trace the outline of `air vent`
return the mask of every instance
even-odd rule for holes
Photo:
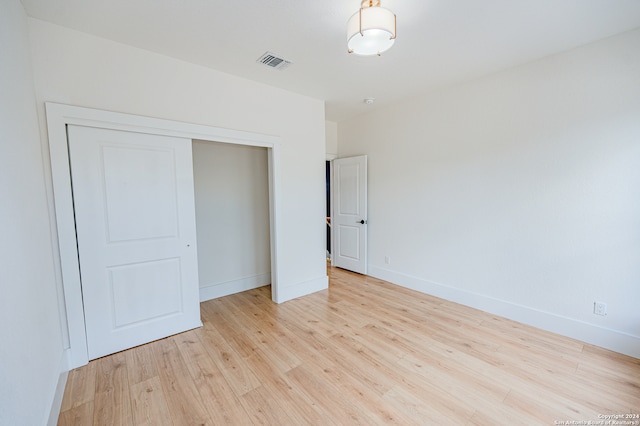
[[[267,52],[257,59],[257,62],[261,63],[271,68],[282,70],[288,67],[292,62],[270,52]]]

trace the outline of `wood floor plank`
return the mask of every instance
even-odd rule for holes
[[[124,352],[126,359],[126,361],[129,384],[132,385],[143,382],[158,376],[158,372],[153,357],[152,347],[148,344],[133,348]]]
[[[219,332],[217,327],[212,326],[200,331],[199,336],[202,342],[207,348],[208,353],[213,361],[218,367],[237,397],[260,386],[260,380],[248,369],[244,360],[230,345],[228,340]],[[232,339],[236,336],[228,336]],[[230,331],[227,328],[222,330]],[[236,334],[232,330],[231,333]]]
[[[390,424],[403,425],[410,424],[410,419],[394,410],[382,397],[374,388],[370,387],[366,381],[360,379],[362,372],[354,374],[353,365],[348,363],[343,363],[340,365],[336,365],[325,359],[323,363],[319,363],[316,359],[305,362],[304,368],[314,376],[319,378],[323,382],[338,390],[343,397],[354,404],[359,407],[366,407],[371,416],[377,418],[376,422],[383,424]]]
[[[524,394],[518,391],[512,390],[507,397],[504,402],[506,406],[512,408],[512,411],[520,413],[521,416],[528,416],[536,419],[536,423],[545,424],[553,424],[557,420],[563,420],[568,419],[578,421],[596,421],[600,412],[585,407],[576,401],[572,401],[562,398],[557,395],[552,396],[545,392],[531,392]],[[558,413],[564,413],[564,417],[558,418]]]
[[[254,425],[291,425],[295,424],[288,413],[284,412],[270,393],[264,387],[260,386],[242,395],[240,398],[246,410],[251,417]]]
[[[131,399],[126,364],[125,354],[121,352],[116,354],[93,361],[96,365],[96,389],[94,398],[93,425],[118,426],[132,425]]]
[[[471,419],[465,424],[468,426],[505,425],[535,425],[539,423],[538,419],[520,411],[513,410],[513,409],[502,404],[496,404],[494,405],[486,405],[480,410],[475,412]]]
[[[92,399],[91,401],[79,405],[75,405],[71,408],[61,411],[57,425],[60,426],[78,426],[93,425],[94,411],[94,403]]]
[[[287,307],[287,311],[296,315],[299,320],[306,325],[308,330],[321,334],[328,337],[337,333],[341,330],[346,327],[344,322],[336,316],[317,307],[314,307],[314,304],[308,300],[300,299],[297,303]]]
[[[493,316],[481,324],[488,332],[498,337],[497,341],[513,341],[534,345],[540,348],[546,348],[556,354],[558,354],[578,356],[582,354],[585,344],[579,341],[558,335],[513,321],[508,319]]]
[[[70,373],[58,425],[113,425],[164,424],[178,426],[194,424],[282,425],[385,424],[411,425],[434,424],[553,424],[555,420],[596,421],[598,414],[640,413],[640,360],[604,349],[368,277],[329,267],[329,289],[278,305],[272,302],[269,286],[201,303],[202,328],[100,359]]]
[[[201,311],[208,317],[211,327],[206,327],[206,330],[217,331],[223,335],[227,345],[233,348],[234,352],[243,357],[250,357],[258,346],[242,333],[237,333],[232,325],[232,319],[225,315],[225,304],[228,300],[223,301],[216,299],[201,304]],[[230,295],[229,299],[234,298],[236,295]]]
[[[248,425],[252,424],[247,413],[238,398],[220,370],[211,357],[204,344],[199,339],[201,333],[191,332],[174,336],[179,343],[178,348],[184,359],[197,389],[213,423],[217,425],[227,424]]]
[[[453,399],[461,400],[475,410],[479,410],[488,405],[498,404],[502,403],[508,394],[509,390],[506,386],[496,392],[496,387],[485,385],[483,376],[468,374],[464,370],[452,371],[443,368],[439,364],[434,365],[422,359],[415,358],[410,355],[408,355],[398,362],[398,365],[403,367],[430,382],[433,386]]]
[[[133,425],[138,426],[173,426],[167,404],[159,377],[156,376],[140,382],[136,383],[131,386]]]
[[[246,361],[249,367],[260,379],[262,383],[258,393],[262,395],[266,392],[273,401],[270,405],[272,409],[277,409],[286,413],[294,424],[322,424],[326,414],[323,411],[313,399],[306,398],[286,376],[286,372],[282,372],[279,368],[269,362],[269,359],[259,351]]]
[[[451,424],[465,424],[470,420],[474,413],[472,410],[471,414],[467,413],[468,408],[458,404],[457,409],[453,409],[427,398],[422,398],[404,387],[399,385],[390,390],[383,398],[392,405],[396,407],[397,411],[410,418],[412,424],[421,425],[442,424],[446,423]]]
[[[301,362],[295,354],[280,342],[284,333],[277,333],[276,327],[269,322],[261,321],[256,321],[252,315],[245,313],[243,309],[246,303],[239,297],[230,298],[230,302],[229,306],[224,306],[222,311],[228,318],[236,332],[250,339],[261,351],[267,357],[269,362],[275,365],[280,371],[285,372],[301,364]]]
[[[350,401],[340,396],[339,392],[326,382],[320,380],[315,376],[301,367],[296,367],[285,374],[296,385],[299,392],[322,408],[323,412],[327,415],[327,424],[354,425],[368,425],[375,424],[375,417],[367,410],[362,410]]]
[[[387,409],[384,402],[368,384],[358,380],[358,374],[352,374],[356,366],[349,364],[343,355],[336,359],[334,350],[328,350],[329,343],[322,334],[305,333],[306,329],[310,324],[303,325],[294,321],[289,321],[283,314],[278,317],[280,323],[285,325],[289,328],[274,324],[265,315],[260,315],[261,322],[266,322],[278,329],[279,341],[288,343],[291,348],[295,348],[298,356],[304,363],[304,369],[321,378],[321,381],[331,385],[345,395],[349,400],[359,404],[368,405],[373,413],[386,424],[407,424],[407,420]],[[303,424],[323,424],[326,415]],[[309,338],[302,341],[292,331],[299,327],[301,333]],[[315,406],[313,400],[304,400],[296,406],[304,405]],[[254,310],[245,306],[243,309],[250,313]],[[264,367],[265,362],[260,362],[255,365]],[[267,374],[263,372],[259,376],[264,378]],[[292,396],[290,392],[286,397],[291,400]],[[335,362],[339,362],[340,366],[336,366]],[[322,344],[319,340],[325,340]],[[252,299],[246,300],[251,303]]]
[[[349,375],[375,392],[378,396],[382,396],[395,385],[395,379],[384,374],[380,374],[379,371],[364,362],[356,355],[358,351],[343,345],[339,341],[317,334],[310,333],[304,330],[299,335],[301,340],[305,342],[311,347],[315,348],[319,356],[309,356],[309,359],[318,365],[328,368],[336,366],[347,371]]]
[[[448,395],[443,395],[441,390],[432,384],[430,378],[419,377],[398,363],[394,356],[387,353],[384,347],[370,341],[368,343],[355,337],[342,335],[332,337],[344,346],[349,347],[358,354],[359,360],[369,366],[378,375],[382,375],[396,382],[396,386],[386,393],[384,399],[402,403],[398,406],[408,404],[413,407],[419,401],[428,402],[428,408],[418,410],[423,414],[424,409],[432,414],[441,415],[445,413],[456,418],[460,421],[470,419],[474,411],[466,404],[459,404],[457,400]]]
[[[308,359],[314,359],[328,348],[320,339],[308,338],[301,339],[301,334],[306,337],[306,333],[313,337],[317,334],[312,329],[305,326],[299,321],[299,316],[292,314],[289,309],[275,310],[273,308],[279,306],[271,303],[266,305],[257,301],[253,298],[244,298],[246,303],[242,306],[251,313],[254,320],[261,324],[267,330],[271,330],[275,334],[280,345],[285,345],[299,357],[304,357]]]
[[[154,357],[158,368],[160,381],[165,397],[170,415],[174,425],[213,425],[204,405],[175,342],[174,337],[154,342]]]
[[[483,374],[483,368],[478,368],[478,366],[484,367],[484,371],[490,371],[491,376],[495,374],[495,370],[481,361],[463,353],[454,356],[451,349],[443,350],[437,347],[428,347],[424,345],[417,345],[410,339],[415,337],[406,333],[400,335],[381,326],[370,327],[370,334],[387,340],[404,349],[406,354],[398,363],[411,371],[431,379],[439,378],[442,385],[443,390],[449,389],[450,393],[456,393],[451,388],[457,385],[472,389],[485,398],[493,399],[495,402],[504,400],[510,388],[498,380],[490,380],[490,376]]]
[[[66,411],[78,406],[86,404],[94,399],[96,384],[96,362],[91,362],[82,369],[75,369],[69,372],[63,398],[61,409],[62,412]]]

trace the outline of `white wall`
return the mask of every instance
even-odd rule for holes
[[[193,153],[197,233],[198,267],[200,286],[200,297],[202,301],[270,284],[271,280],[270,265],[270,255],[268,161],[266,148],[201,141],[193,141]]]
[[[374,276],[638,357],[640,350],[640,195],[640,29],[609,39],[441,91],[339,123],[339,155],[369,154],[369,228],[370,270]],[[608,303],[607,317],[593,315],[594,300]]]
[[[327,160],[332,160],[336,158],[338,153],[338,125],[336,122],[326,121],[325,124],[326,148]]]
[[[322,101],[310,98],[125,45],[99,38],[34,19],[29,19],[36,94],[41,121],[41,133],[45,135],[43,102],[50,101],[100,109],[279,136],[282,140],[279,162],[281,181],[277,201],[283,213],[278,233],[284,243],[278,255],[279,268],[280,298],[284,300],[326,287],[327,283],[324,259],[324,160],[325,156],[324,105]]]
[[[61,403],[54,400],[61,373],[66,367],[57,298],[47,203],[44,181],[43,160],[38,131],[38,123],[31,69],[26,15],[19,0],[0,1],[0,107],[0,260],[0,383],[0,425],[46,425],[52,407]],[[65,375],[61,381],[64,387]]]

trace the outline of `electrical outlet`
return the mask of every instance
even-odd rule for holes
[[[594,314],[604,316],[608,315],[607,314],[607,304],[603,302],[599,302],[597,301],[595,302],[594,303]]]
[[[385,264],[389,265],[390,263],[391,265],[391,258],[389,256],[385,256]]]

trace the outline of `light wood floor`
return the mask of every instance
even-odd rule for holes
[[[204,327],[90,362],[90,364],[70,372],[58,425],[349,425],[353,424],[504,425],[554,425],[557,420],[597,421],[599,415],[640,413],[640,360],[625,356],[360,275],[330,268],[330,289],[279,305],[270,302],[270,289],[266,287],[202,303]]]

